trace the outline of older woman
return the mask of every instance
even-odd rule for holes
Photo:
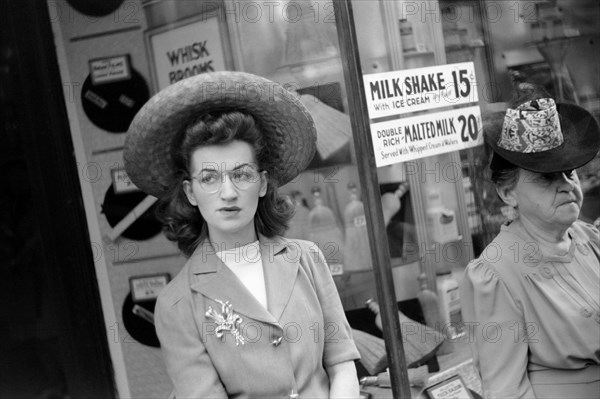
[[[486,140],[494,152],[490,168],[497,193],[504,203],[515,210],[516,218],[502,226],[499,234],[467,268],[461,288],[464,319],[468,323],[476,367],[481,375],[486,398],[597,398],[600,391],[600,238],[597,228],[577,220],[583,199],[576,169],[592,160],[600,147],[600,128],[589,112],[575,105],[555,103],[551,98],[531,98],[507,110],[501,127],[494,131],[486,131]]]
[[[155,323],[168,373],[173,382],[176,398],[358,397],[358,383],[354,362],[359,356],[329,269],[317,246],[309,242],[281,238],[292,215],[293,205],[277,195],[277,187],[290,181],[308,165],[314,155],[316,134],[312,119],[298,99],[279,85],[257,76],[239,72],[219,72],[196,76],[170,86],[155,96],[142,108],[129,129],[124,156],[129,177],[142,190],[161,199],[162,218],[167,236],[174,241],[189,259],[181,271],[161,293],[157,301]]]

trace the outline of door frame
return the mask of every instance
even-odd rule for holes
[[[37,0],[0,0],[0,9],[3,16],[3,31],[13,52],[15,71],[14,82],[17,86],[17,118],[30,180],[32,184],[36,216],[40,225],[41,244],[39,248],[49,283],[56,293],[56,304],[62,328],[59,340],[68,392],[71,397],[117,398],[117,392],[96,274],[72,139],[64,99],[64,92],[59,70],[50,18],[46,2]]]

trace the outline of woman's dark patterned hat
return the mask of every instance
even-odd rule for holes
[[[486,141],[494,151],[495,155],[490,166],[493,170],[501,168],[505,160],[524,169],[541,173],[559,172],[579,168],[594,159],[600,147],[600,129],[597,122],[590,112],[576,104],[556,103],[552,98],[539,98],[524,103],[513,109],[509,108],[503,116],[496,114],[490,118],[486,132]]]
[[[204,113],[230,110],[244,112],[253,116],[264,136],[272,167],[268,171],[271,181],[278,186],[289,182],[307,167],[314,155],[316,148],[316,129],[312,118],[298,96],[285,89],[282,85],[252,74],[241,72],[224,71],[197,75],[178,82],[157,93],[141,108],[130,125],[125,142],[124,159],[126,170],[131,181],[144,192],[159,198],[165,197],[175,181],[175,168],[171,155],[172,142],[191,120]]]

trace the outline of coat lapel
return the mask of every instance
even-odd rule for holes
[[[198,247],[190,259],[190,273],[191,289],[213,300],[227,301],[231,303],[234,312],[256,320],[274,324],[277,321],[270,312],[261,305],[231,270],[225,266],[215,253],[211,245],[206,240],[198,246]],[[218,307],[215,311],[221,311]]]
[[[298,248],[280,237],[270,238],[261,237],[259,238],[261,245],[261,255],[263,264],[267,294],[267,303],[270,312],[277,321],[279,321],[289,301],[297,278],[299,266],[299,255]]]
[[[228,301],[232,304],[234,312],[241,314],[253,319],[277,325],[290,299],[298,274],[300,254],[297,246],[291,244],[286,240],[280,237],[269,238],[259,235],[260,247],[266,286],[268,311],[261,305],[231,270],[225,266],[215,253],[213,248],[207,240],[200,244],[190,259],[190,273],[191,289],[213,300]]]

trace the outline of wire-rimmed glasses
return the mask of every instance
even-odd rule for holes
[[[210,194],[218,192],[221,188],[225,180],[225,176],[228,176],[230,180],[237,189],[241,190],[245,190],[249,188],[255,183],[260,181],[261,173],[254,165],[247,164],[243,164],[231,170],[221,172],[215,169],[204,169],[191,178],[198,182],[202,190]]]

